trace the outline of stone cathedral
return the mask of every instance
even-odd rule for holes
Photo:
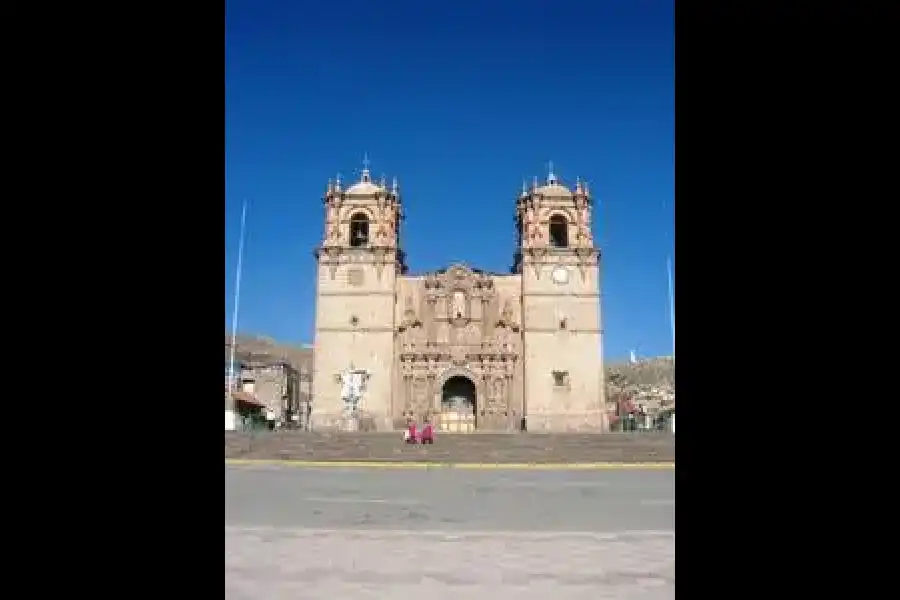
[[[511,274],[490,273],[459,263],[433,273],[409,274],[401,242],[401,224],[405,222],[399,184],[372,180],[366,167],[357,182],[345,187],[340,180],[329,181],[324,198],[325,218],[324,236],[315,253],[318,262],[313,391],[311,425],[315,430],[354,429],[385,431],[404,429],[410,416],[422,424],[428,418],[439,432],[499,431],[607,431],[601,346],[603,334],[600,312],[599,250],[594,246],[591,229],[592,198],[585,182],[567,188],[551,171],[544,182],[525,183],[514,204],[518,238]],[[342,372],[364,373],[364,384],[357,403],[348,406]]]

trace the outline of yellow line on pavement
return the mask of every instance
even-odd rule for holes
[[[389,461],[318,461],[263,459],[226,459],[224,464],[235,466],[286,466],[316,468],[359,468],[382,469],[449,469],[472,470],[671,470],[675,468],[675,462],[622,463],[608,462],[578,463],[458,463],[418,461],[393,462]]]

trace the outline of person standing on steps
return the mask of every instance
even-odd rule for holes
[[[429,419],[425,418],[425,425],[420,435],[420,440],[422,444],[434,444],[434,432],[433,427]]]
[[[408,444],[417,444],[419,440],[418,438],[417,427],[415,419],[411,418],[408,421],[408,427],[404,434],[404,442]]]

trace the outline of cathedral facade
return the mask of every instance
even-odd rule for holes
[[[430,420],[439,431],[606,431],[608,427],[601,347],[603,339],[600,310],[599,251],[594,245],[591,230],[592,199],[587,185],[579,181],[569,189],[551,172],[544,181],[524,186],[514,205],[519,239],[511,274],[489,273],[458,263],[436,272],[409,275],[401,245],[402,202],[398,182],[373,181],[366,167],[358,181],[345,188],[340,180],[329,182],[324,198],[324,236],[314,255],[318,261],[313,390],[310,425],[317,430],[339,429],[396,430],[405,428],[408,419]],[[345,373],[363,373],[359,402],[348,403]]]

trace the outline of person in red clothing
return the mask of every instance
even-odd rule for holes
[[[425,421],[425,425],[420,435],[420,439],[421,443],[426,444],[434,444],[434,432],[432,424],[431,425],[430,420],[426,419]]]
[[[416,423],[414,419],[409,420],[408,428],[404,435],[404,441],[409,444],[417,444],[419,440],[418,435]]]

